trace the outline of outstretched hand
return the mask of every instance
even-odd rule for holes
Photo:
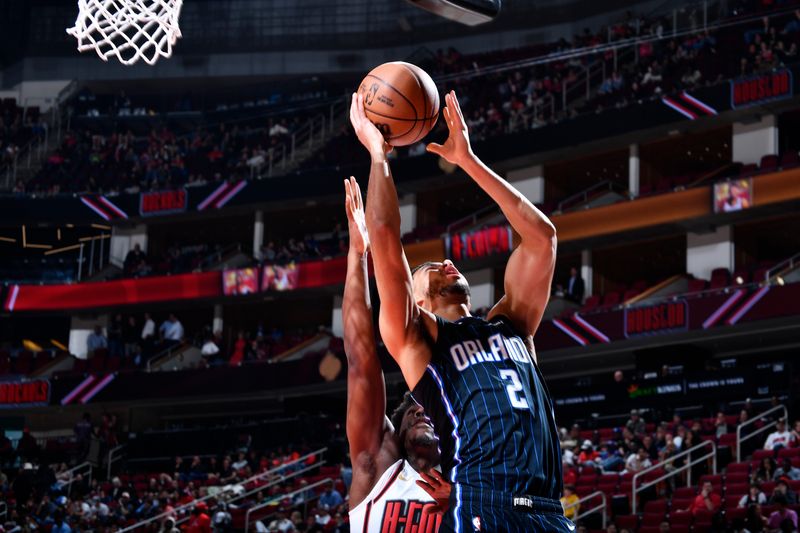
[[[455,92],[451,91],[445,95],[445,106],[442,111],[445,120],[449,130],[449,135],[446,141],[443,145],[435,143],[428,144],[427,151],[438,155],[453,164],[460,165],[473,153],[470,145],[468,129],[458,102]]]
[[[348,222],[349,240],[350,249],[361,255],[367,252],[370,244],[367,229],[364,210],[364,206],[360,189],[358,183],[352,175],[349,179],[344,179],[345,193],[345,204]]]
[[[363,95],[359,93],[353,93],[351,102],[350,113],[350,121],[360,142],[364,145],[374,159],[383,158],[383,156],[392,150],[392,147],[386,142],[382,133],[378,129],[366,116],[364,105]]]
[[[426,472],[419,470],[419,474],[422,479],[416,481],[416,484],[432,497],[436,501],[435,512],[446,513],[449,508],[449,501],[451,490],[451,484],[446,481],[441,475],[442,474],[433,468]]]

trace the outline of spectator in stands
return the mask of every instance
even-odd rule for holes
[[[646,432],[646,424],[644,420],[640,417],[640,412],[636,409],[631,409],[630,417],[626,424],[626,428],[631,431],[634,435],[638,437],[644,435]]]
[[[261,521],[256,521],[256,530],[260,533],[273,532],[288,533],[294,531],[294,524],[286,515],[284,509],[279,509],[275,515],[275,519],[270,522],[268,526],[265,527]]]
[[[124,268],[124,272],[128,275],[132,274],[141,263],[146,261],[146,254],[142,251],[139,243],[136,243],[133,249],[127,253],[123,264]]]
[[[729,432],[727,421],[725,414],[722,411],[718,412],[714,423],[715,429],[715,436],[718,440],[723,434],[725,434]]]
[[[0,428],[0,470],[8,464],[9,466],[15,455],[15,453],[12,442],[5,434],[5,430],[2,428]]]
[[[579,304],[582,303],[584,295],[585,287],[584,281],[578,272],[580,271],[574,266],[570,268],[570,276],[563,287],[565,298]]]
[[[659,533],[670,533],[670,523],[666,521],[662,521],[659,525]]]
[[[39,457],[40,449],[35,437],[32,436],[28,427],[24,427],[22,436],[18,442],[16,452],[20,459],[25,461],[36,462]]]
[[[705,481],[700,492],[693,501],[692,505],[688,509],[688,511],[695,515],[702,511],[716,512],[720,508],[721,502],[721,496],[714,491],[711,481]]]
[[[144,313],[144,324],[141,332],[142,350],[146,355],[151,355],[152,353],[155,341],[155,323],[149,313]]]
[[[762,505],[767,503],[767,498],[763,491],[762,492],[759,483],[751,483],[748,493],[742,496],[738,503],[738,508],[748,508],[754,504],[758,504]]]
[[[162,527],[159,533],[183,533],[176,526],[176,519],[170,516],[165,519]]]
[[[778,496],[773,502],[779,508],[770,514],[767,523],[767,528],[772,532],[793,532],[797,531],[798,524],[797,513],[793,510],[787,508],[788,502],[784,496]]]
[[[319,498],[319,505],[327,511],[329,511],[336,508],[343,503],[343,499],[340,493],[335,489],[333,481],[330,481],[327,485],[325,490]]]
[[[560,499],[562,507],[564,510],[564,516],[572,521],[577,514],[578,514],[580,506],[577,502],[579,501],[579,498],[575,492],[575,487],[572,485],[565,485],[563,488],[563,495]]]
[[[773,479],[776,468],[775,460],[771,457],[763,457],[756,471],[752,475],[752,481],[761,483],[770,481]]]
[[[122,314],[116,312],[111,321],[108,330],[108,341],[109,355],[116,357],[121,357],[123,354],[123,326],[124,324]]]
[[[657,459],[658,455],[658,450],[655,444],[653,437],[649,434],[645,434],[642,440],[642,447],[647,453],[648,457],[652,460]]]
[[[596,467],[597,465],[596,461],[597,461],[599,457],[599,453],[595,450],[593,445],[590,440],[587,439],[583,441],[581,448],[581,452],[578,458],[578,465],[583,466]]]
[[[763,532],[767,524],[767,517],[763,516],[761,506],[760,504],[752,504],[748,506],[743,523],[743,529],[751,533],[758,533]],[[740,529],[735,530],[740,532]]]
[[[133,357],[139,350],[139,345],[140,337],[136,319],[132,314],[124,324],[122,331],[122,335],[124,355],[127,358]]]
[[[789,487],[788,482],[784,479],[779,479],[776,484],[772,494],[769,500],[769,504],[777,504],[776,500],[780,497],[784,498],[788,505],[796,505],[798,502],[796,493]]]
[[[100,349],[105,349],[108,347],[108,343],[107,339],[103,333],[102,327],[100,325],[96,325],[93,332],[87,337],[87,357],[91,358],[94,356],[96,351]]]
[[[216,343],[214,341],[213,336],[208,336],[205,340],[201,348],[201,354],[205,359],[210,360],[219,354],[220,350]]]
[[[770,433],[764,445],[764,450],[771,450],[775,451],[781,448],[790,446],[794,444],[794,438],[791,432],[787,431],[785,419],[781,418],[776,423],[776,427],[774,432]]]
[[[76,438],[76,442],[79,452],[82,457],[87,453],[92,429],[91,417],[90,413],[85,412],[79,421],[74,425],[74,434]]]
[[[625,463],[625,473],[637,473],[652,466],[652,462],[648,456],[647,451],[644,447],[640,447],[635,453],[630,454]]]
[[[208,507],[204,501],[199,501],[194,507],[191,512],[191,516],[189,521],[185,528],[185,533],[211,533],[211,519],[207,513]]]
[[[800,468],[794,467],[791,462],[790,458],[787,457],[783,459],[780,467],[776,469],[773,479],[777,480],[784,477],[792,481],[800,480]]]
[[[173,313],[169,313],[167,320],[161,324],[159,331],[161,337],[166,343],[174,345],[182,342],[184,335],[184,329],[181,323]]]

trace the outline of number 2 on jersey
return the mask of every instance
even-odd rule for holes
[[[522,383],[516,370],[512,369],[503,369],[499,371],[501,379],[512,382],[506,386],[508,397],[513,408],[520,409],[530,409],[527,400],[524,395]]]

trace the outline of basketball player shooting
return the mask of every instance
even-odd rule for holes
[[[368,296],[367,263],[369,239],[365,223],[362,198],[356,179],[345,180],[346,208],[350,240],[347,264],[347,272],[343,302],[344,340],[348,363],[348,395],[346,428],[353,467],[353,477],[350,492],[350,531],[367,533],[372,532],[398,533],[403,531],[436,532],[449,503],[450,486],[433,467],[440,463],[439,439],[423,409],[408,393],[389,421],[385,414],[386,400],[384,379],[376,352],[374,330]]]
[[[505,294],[484,319],[470,316],[470,290],[467,282],[451,261],[421,264],[412,275],[400,239],[400,216],[397,194],[385,154],[385,141],[379,130],[366,118],[362,95],[353,95],[350,118],[358,138],[371,154],[366,216],[371,242],[376,280],[381,303],[379,322],[381,336],[413,393],[439,430],[443,470],[453,482],[450,510],[445,516],[441,531],[533,532],[572,532],[576,527],[564,517],[559,500],[562,490],[561,456],[551,399],[536,362],[532,341],[549,297],[556,251],[556,231],[551,221],[510,184],[484,165],[471,150],[468,132],[454,91],[446,95],[443,113],[450,133],[444,145],[430,144],[427,150],[460,167],[496,202],[522,241],[508,260],[504,282]]]

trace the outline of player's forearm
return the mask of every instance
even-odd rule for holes
[[[470,154],[460,165],[463,170],[496,202],[514,230],[519,233],[523,241],[550,241],[556,238],[556,231],[555,227],[548,217],[537,208],[519,191],[507,181],[498,175],[487,166],[474,154]]]
[[[362,365],[375,359],[375,340],[374,329],[369,299],[368,284],[367,254],[360,254],[351,250],[348,254],[347,274],[342,305],[342,315],[344,327],[344,344],[349,366]]]
[[[399,239],[401,220],[397,193],[388,162],[382,153],[372,155],[367,195],[366,214],[367,227],[370,234],[374,231],[378,234],[375,240],[373,254],[376,250],[380,250],[383,239],[387,237]]]

